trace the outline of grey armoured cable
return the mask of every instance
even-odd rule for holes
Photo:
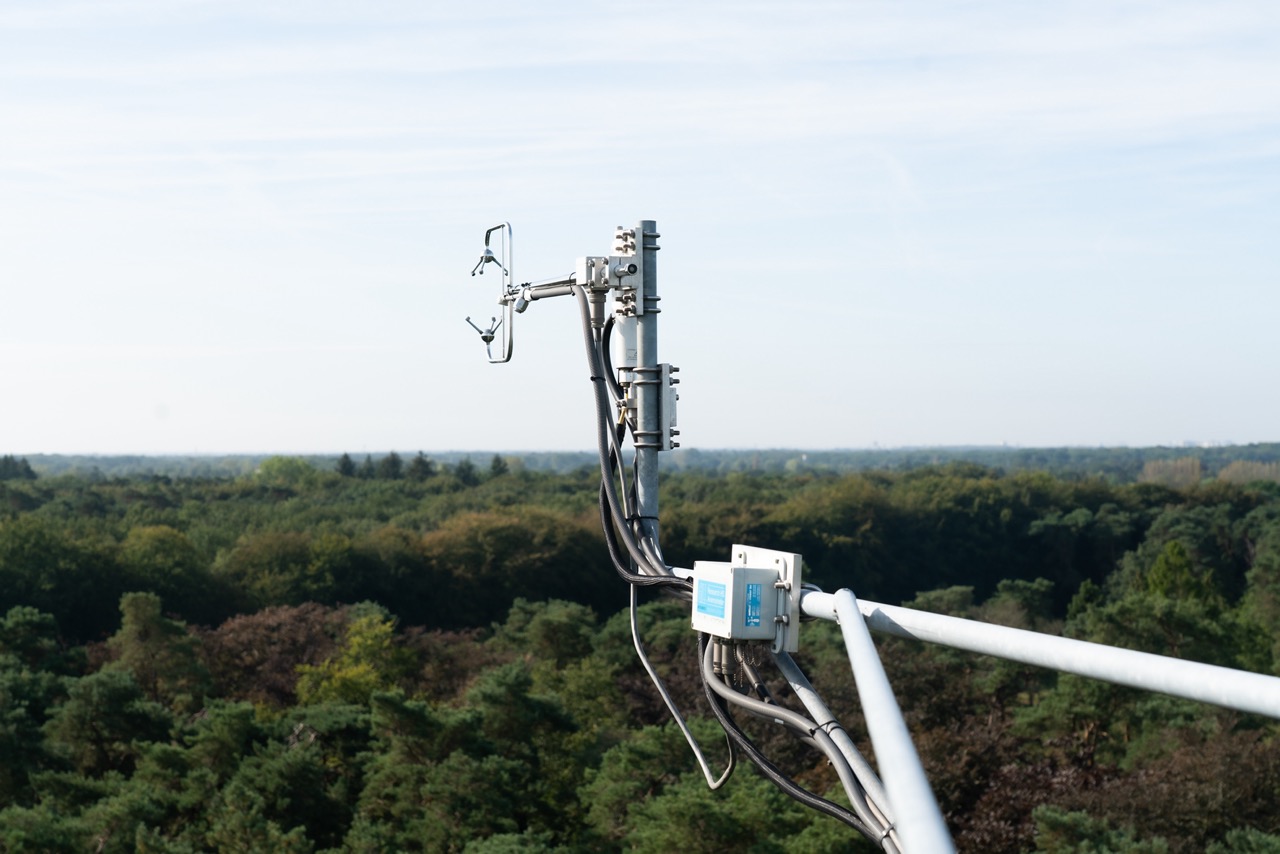
[[[637,590],[635,585],[630,585],[630,622],[634,646],[645,669],[693,752],[711,790],[717,789],[725,783],[735,769],[735,753],[733,741],[726,736],[729,754],[728,764],[719,779],[713,779],[711,771],[697,741],[689,729],[664,684],[646,655],[639,635],[637,605]]]
[[[724,682],[714,670],[713,655],[709,650],[704,656],[702,665],[705,677],[712,682],[713,690],[729,702],[741,707],[747,712],[767,720],[771,720],[802,736],[809,736],[817,740],[822,738],[817,734],[827,735],[815,722],[787,708],[774,704],[770,704],[738,692]]]
[[[705,676],[705,671],[698,667],[704,692],[713,713],[726,732],[748,758],[770,782],[786,795],[811,808],[840,821],[878,844],[882,841],[882,836],[871,830],[856,814],[842,806],[819,796],[801,787],[768,759],[741,729],[728,711],[728,703],[714,691]],[[710,636],[699,632],[699,659],[703,655]]]
[[[811,737],[833,766],[856,813],[862,822],[878,834],[887,829],[867,803],[862,789],[842,752],[836,747],[829,734],[813,721],[789,709],[742,695],[723,682],[714,671],[712,644],[708,644],[702,660],[703,679],[713,691],[727,701],[757,716],[780,724],[799,735]]]
[[[774,653],[775,661],[780,671],[800,700],[815,720],[824,721],[823,727],[828,728],[832,738],[845,756],[866,793],[869,802],[881,813],[888,824],[893,824],[893,819],[883,785],[877,774],[847,733],[789,653]]]
[[[751,689],[755,692],[758,698],[771,708],[776,706],[780,707],[772,697],[755,667],[743,660],[739,660],[736,665],[739,671],[745,674]],[[816,750],[823,751],[821,743],[811,735],[793,729],[793,734],[806,745]]]

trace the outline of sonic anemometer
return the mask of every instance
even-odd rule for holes
[[[510,361],[512,345],[512,315],[513,303],[510,297],[514,288],[512,277],[512,231],[510,223],[504,222],[486,230],[484,236],[484,248],[479,260],[471,272],[471,276],[483,275],[490,264],[496,265],[501,272],[500,288],[498,301],[503,307],[503,317],[492,317],[488,329],[482,329],[467,317],[466,322],[474,328],[486,346],[489,361],[494,364]],[[504,330],[499,354],[495,357],[492,345],[500,329]],[[499,232],[499,257],[492,248],[491,241],[495,232]]]

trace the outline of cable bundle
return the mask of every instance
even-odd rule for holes
[[[593,323],[592,302],[599,308],[604,296],[576,284],[570,288],[579,305],[596,412],[601,479],[599,507],[606,544],[616,573],[630,585],[630,611],[633,640],[640,660],[693,751],[710,788],[720,788],[733,772],[738,751],[746,756],[785,794],[850,826],[890,854],[899,854],[900,844],[884,803],[883,789],[868,764],[819,700],[815,701],[827,722],[821,725],[774,702],[750,661],[739,664],[747,691],[732,686],[723,672],[717,673],[714,658],[722,641],[699,634],[700,675],[711,710],[725,731],[729,752],[727,768],[716,778],[667,689],[649,661],[640,638],[637,615],[637,587],[654,587],[689,600],[692,584],[667,565],[652,530],[637,513],[636,466],[634,459],[629,484],[623,461],[623,445],[633,427],[625,417],[614,418],[614,411],[624,412],[626,391],[614,375],[609,354],[609,337],[615,318]],[[832,763],[853,806],[852,811],[804,789],[767,758],[737,724],[732,715],[732,707],[783,725],[794,735],[821,752]],[[778,662],[812,713],[816,695],[789,656]],[[843,738],[833,739],[833,729]]]

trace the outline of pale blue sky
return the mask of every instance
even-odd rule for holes
[[[578,256],[608,252],[614,226],[654,218],[660,226],[661,358],[682,367],[680,423],[685,447],[852,447],[939,444],[1089,445],[1280,441],[1280,6],[1272,2],[831,2],[529,3],[0,0],[0,358],[0,453],[176,453],[588,449],[595,438],[575,309],[567,300],[538,303],[519,319],[514,363],[490,367],[464,317],[493,314],[491,284],[469,278],[486,226],[512,221],[519,280],[567,273]]]

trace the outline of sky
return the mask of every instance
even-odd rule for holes
[[[660,359],[680,367],[679,427],[684,448],[851,448],[938,445],[1092,446],[1280,442],[1280,3],[1264,2],[810,2],[451,2],[227,0],[0,0],[0,453],[183,454],[579,450],[594,447],[591,394],[573,302],[541,300],[516,320],[514,361],[492,366],[465,318],[495,315],[496,279],[470,276],[489,225],[511,221],[517,281],[563,276],[580,256],[608,254],[615,226],[655,219],[659,227]]]

